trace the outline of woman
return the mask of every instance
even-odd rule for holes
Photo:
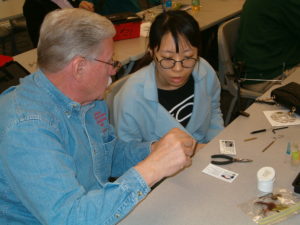
[[[168,11],[157,16],[154,21],[150,29],[149,38],[149,52],[152,60],[150,64],[132,74],[114,98],[114,113],[113,117],[116,130],[119,137],[124,140],[153,141],[158,140],[172,128],[177,127],[187,132],[191,135],[200,143],[206,143],[218,134],[223,128],[223,123],[222,114],[220,108],[220,85],[217,76],[213,69],[203,58],[199,57],[200,53],[200,30],[197,21],[185,11]]]

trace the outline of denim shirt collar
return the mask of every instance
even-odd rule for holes
[[[34,75],[34,80],[37,86],[44,89],[49,96],[54,99],[54,101],[59,103],[59,104],[65,112],[67,114],[71,115],[73,111],[80,111],[82,107],[80,103],[74,101],[65,95],[48,79],[43,72],[39,69]],[[94,106],[94,103],[90,104]]]

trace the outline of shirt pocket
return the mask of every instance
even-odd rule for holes
[[[114,134],[111,126],[108,126],[108,130],[104,133],[102,137],[102,141],[97,141],[94,145],[93,159],[94,169],[94,173],[98,181],[102,186],[106,183],[107,183],[109,178],[111,175],[111,168],[114,150],[116,143],[116,137]]]

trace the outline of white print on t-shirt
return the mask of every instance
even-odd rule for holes
[[[187,107],[194,104],[192,103],[194,102],[186,102],[188,101],[195,96],[194,95],[193,93],[192,95],[187,98],[178,104],[173,107],[169,112],[178,122],[181,122],[189,118],[190,118],[192,113],[188,114],[189,115],[184,115],[184,117],[182,118],[180,118],[180,112]],[[174,116],[174,111],[176,111],[176,113]],[[176,108],[181,107],[178,109]]]

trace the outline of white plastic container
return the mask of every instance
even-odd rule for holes
[[[262,167],[257,173],[257,187],[259,191],[267,193],[272,193],[273,191],[273,186],[275,179],[275,170],[271,167]]]

